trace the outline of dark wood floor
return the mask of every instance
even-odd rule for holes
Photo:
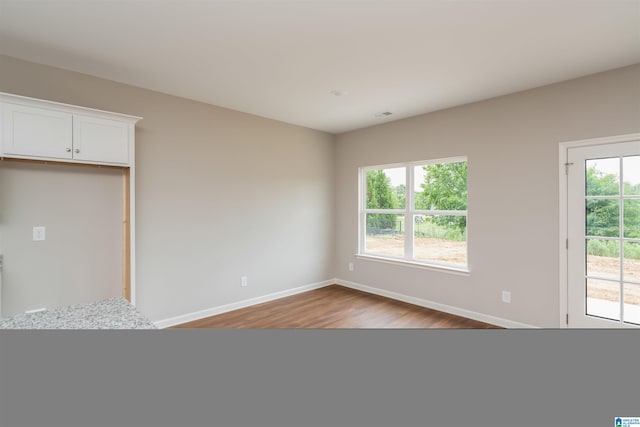
[[[179,325],[173,328],[374,328],[448,328],[477,329],[498,328],[492,325],[426,308],[336,285],[331,285],[322,288],[210,317]]]

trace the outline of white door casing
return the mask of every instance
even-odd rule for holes
[[[640,203],[639,191],[631,191],[629,185],[637,185],[640,179],[640,133],[615,137],[565,143],[560,145],[560,255],[560,325],[572,328],[637,328],[640,323],[640,262],[632,252],[640,248],[637,222],[627,215],[632,205],[637,208]],[[594,176],[608,177],[607,191],[594,187]],[[592,183],[586,191],[587,168]],[[604,225],[600,218],[607,218],[608,222]],[[613,179],[614,175],[618,176],[617,184]],[[590,213],[587,226],[587,209]]]

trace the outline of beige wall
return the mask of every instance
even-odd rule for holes
[[[336,147],[336,276],[345,280],[480,313],[540,327],[559,327],[559,142],[640,132],[640,64],[570,81],[339,135]],[[393,265],[354,258],[357,249],[357,167],[406,161],[442,158],[454,156],[468,156],[468,243],[470,275],[466,276]],[[501,303],[501,290],[512,291],[512,304]],[[354,261],[355,270],[349,273],[347,264]]]
[[[334,277],[484,314],[541,327],[559,326],[558,171],[558,142],[640,132],[640,65],[625,68],[335,136],[319,132],[63,70],[0,56],[0,91],[142,116],[137,128],[137,276],[139,308],[156,321],[322,281]],[[471,271],[469,277],[357,259],[357,171],[360,166],[447,157],[467,155],[469,162],[469,260]],[[501,290],[512,291],[512,304],[500,303]],[[241,274],[249,276],[249,287],[239,287]],[[354,262],[356,271],[348,272],[347,263]]]
[[[137,291],[138,307],[154,321],[160,320],[322,281],[333,277],[334,236],[334,139],[328,134],[72,72],[0,56],[0,91],[145,117],[136,126]],[[240,287],[241,275],[248,275],[249,287]]]
[[[114,169],[29,164],[13,162],[0,162],[0,251],[4,256],[4,268],[2,274],[3,306],[2,315],[7,316],[33,309],[81,303],[122,295],[122,172]],[[46,241],[32,241],[33,226],[46,226]]]

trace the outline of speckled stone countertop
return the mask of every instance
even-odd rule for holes
[[[153,323],[137,311],[135,307],[123,298],[111,298],[91,303],[67,306],[53,309],[42,312],[18,315],[0,320],[0,329],[158,329]]]

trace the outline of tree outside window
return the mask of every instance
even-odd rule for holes
[[[463,269],[467,269],[467,158],[456,158],[433,161],[416,162],[394,165],[361,168],[363,188],[361,205],[360,254],[425,264]]]

